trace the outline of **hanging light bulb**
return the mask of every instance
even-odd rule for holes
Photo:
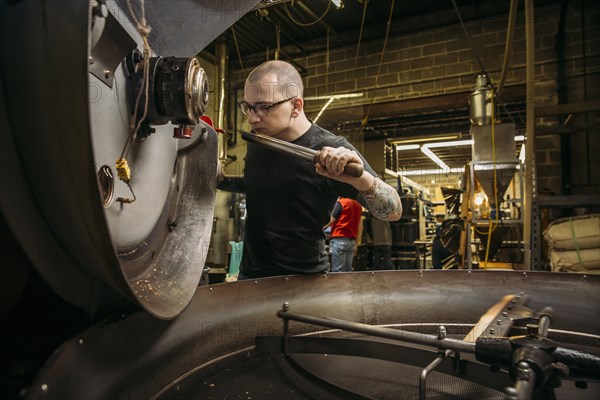
[[[481,206],[483,203],[485,199],[485,195],[481,193],[478,193],[475,197],[474,201],[477,206]]]

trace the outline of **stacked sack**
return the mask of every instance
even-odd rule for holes
[[[583,216],[563,218],[553,221],[544,232],[543,236],[547,243],[549,250],[548,254],[551,268],[553,272],[575,272],[600,274],[600,214],[591,214]]]

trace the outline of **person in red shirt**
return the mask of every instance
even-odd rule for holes
[[[331,272],[347,272],[352,271],[353,258],[356,252],[357,246],[360,242],[362,235],[363,224],[362,223],[362,207],[357,201],[347,198],[339,197],[331,214],[329,223],[324,228],[331,226],[331,233],[329,241],[331,254]]]

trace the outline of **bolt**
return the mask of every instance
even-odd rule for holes
[[[441,340],[441,339],[445,339],[447,334],[447,330],[446,330],[445,326],[439,326],[438,329],[438,333],[437,338]]]
[[[497,325],[501,325],[502,323],[502,322],[499,318],[497,321]]]
[[[495,329],[494,328],[490,328],[490,334],[494,334],[495,333]]]
[[[84,342],[83,339],[79,339],[78,342],[79,345],[83,345]]]
[[[508,315],[508,314],[505,310],[503,313],[502,311],[502,316],[507,317]]]
[[[112,73],[108,70],[104,70],[104,75],[106,79],[109,79],[112,75]]]
[[[290,306],[289,302],[284,302],[282,306],[282,310],[285,312],[289,311],[290,307]]]
[[[48,390],[48,385],[46,384],[42,384],[41,386],[41,390],[45,392]]]
[[[89,58],[89,63],[90,65],[94,64],[95,61],[93,57],[91,55]]]

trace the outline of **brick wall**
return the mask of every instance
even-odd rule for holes
[[[460,26],[456,24],[389,38],[383,58],[381,58],[383,41],[362,43],[356,59],[356,46],[330,50],[329,57],[322,51],[294,61],[306,67],[305,84],[305,97],[358,92],[364,92],[365,96],[335,101],[327,111],[359,104],[419,98],[436,95],[469,91],[473,89],[476,74],[481,70]],[[600,7],[596,1],[588,0],[584,3],[585,13],[582,20],[581,2],[571,3],[566,24],[566,50],[565,59],[569,102],[600,99]],[[536,104],[557,105],[556,63],[555,38],[559,24],[560,4],[535,8],[535,88]],[[492,81],[497,84],[501,74],[507,25],[507,16],[466,22],[466,27],[472,38],[472,42]],[[536,138],[538,173],[538,189],[545,192],[560,192],[560,142],[556,134]],[[513,53],[505,86],[525,84],[525,25],[524,10],[520,9],[517,17]],[[575,154],[584,153],[582,160],[575,156],[573,162],[586,164],[590,146],[597,149],[597,135],[591,135],[586,148],[581,148],[581,140],[575,140]],[[232,87],[241,87],[250,67],[243,71],[231,71]],[[322,106],[322,102],[307,101],[306,110],[308,115],[315,115]],[[538,122],[547,126],[558,124],[558,118],[547,118]],[[587,74],[584,91],[584,61]],[[588,168],[574,166],[575,171]],[[581,43],[585,34],[585,48]],[[598,184],[597,175],[591,177]],[[593,115],[587,119],[596,120]]]

